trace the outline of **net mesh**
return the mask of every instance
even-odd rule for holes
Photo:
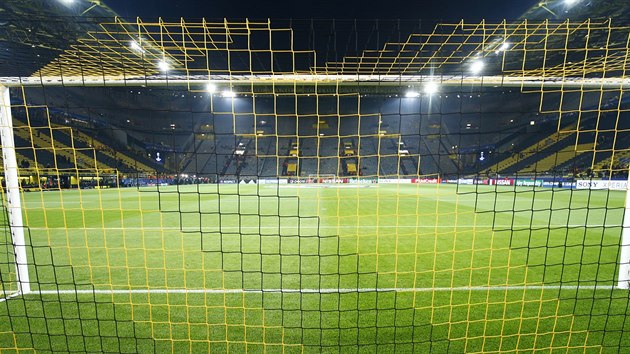
[[[608,21],[487,23],[426,24],[401,22],[313,21],[128,21],[120,19],[83,23],[88,32],[29,77],[0,79],[10,93],[0,128],[11,131],[15,140],[31,293],[18,292],[16,248],[4,190],[0,255],[0,350],[50,352],[443,352],[622,351],[630,346],[626,318],[629,296],[623,286],[623,238],[629,149],[626,88],[629,27]],[[5,164],[5,187],[11,171]]]

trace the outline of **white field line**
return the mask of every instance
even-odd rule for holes
[[[75,290],[33,290],[26,295],[116,295],[139,294],[252,294],[275,293],[324,294],[349,293],[368,293],[395,292],[399,293],[420,292],[473,292],[506,291],[546,290],[573,291],[579,290],[592,291],[610,291],[617,288],[613,286],[547,285],[530,286],[525,285],[521,286],[483,286],[461,287],[394,288],[328,288],[316,289],[312,288],[300,289],[183,289],[179,288],[169,289],[139,289],[117,290],[100,289],[90,290],[79,289]]]
[[[524,230],[528,229],[553,228],[555,229],[567,227],[572,228],[618,228],[623,226],[616,224],[599,224],[593,225],[575,224],[567,225],[562,225],[460,225],[367,225],[341,225],[337,226],[331,225],[311,226],[307,225],[295,226],[283,226],[279,228],[282,230],[294,230],[292,229],[306,230],[319,229],[326,230],[345,229],[343,230],[362,229],[375,229],[386,228],[409,229],[439,229],[478,228],[487,229],[492,228]],[[205,227],[201,228],[197,227],[154,227],[150,226],[142,227],[131,226],[127,227],[52,227],[48,228],[44,227],[29,227],[28,230],[38,231],[61,230],[102,231],[158,231],[162,230],[171,231],[189,231],[220,232],[244,230],[277,230],[279,226],[229,226]]]
[[[0,298],[0,303],[4,302],[12,298],[14,298],[22,295],[22,293],[20,292],[14,292],[16,293],[12,293],[2,298]]]
[[[420,199],[424,202],[433,202],[437,203],[442,202],[488,202],[500,204],[513,205],[515,201],[524,205],[531,208],[532,198],[513,199],[498,199],[494,197],[487,198],[462,196],[457,198],[445,197],[441,195],[412,195],[402,194],[397,196],[381,196],[370,198],[364,198],[359,200],[358,204],[362,205],[367,204],[374,200],[399,200]],[[62,202],[54,201],[45,201],[43,207],[40,201],[35,202],[29,201],[26,210],[43,210],[53,207],[59,207],[69,205],[78,205],[82,208],[67,208],[73,211],[85,209],[98,209],[102,206],[91,203],[82,201],[66,201]],[[315,196],[291,195],[248,195],[244,194],[230,199],[224,198],[228,195],[218,195],[222,197],[221,204],[232,204],[243,203],[245,198],[256,198],[260,199],[273,197],[277,198],[288,197],[300,197],[307,201],[313,201],[322,199]],[[191,202],[196,203],[200,201],[205,202],[217,202],[219,198],[191,198],[184,197],[182,198],[164,199],[161,201],[162,205],[171,205],[176,206],[180,202]],[[544,200],[535,202],[543,205],[536,205],[536,207],[544,206],[550,209],[550,200]],[[549,211],[559,212],[567,209],[559,209],[534,210],[538,212]],[[129,211],[142,211],[138,208],[137,201]],[[158,205],[158,201],[149,201],[145,203]],[[324,200],[342,199],[336,197],[332,198],[324,197]],[[162,210],[152,209],[147,212],[160,212]],[[520,210],[517,212],[522,213],[529,210]],[[125,202],[122,200],[115,200],[116,202],[120,201]],[[122,208],[117,210],[128,210]]]
[[[378,188],[378,184],[289,184],[287,185],[264,185],[268,189],[273,188],[275,189],[279,187],[283,189],[312,189],[325,188],[323,189],[330,188],[346,189],[367,188]]]

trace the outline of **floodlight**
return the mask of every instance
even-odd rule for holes
[[[439,86],[437,82],[435,82],[431,81],[431,82],[426,83],[424,87],[424,93],[431,95],[436,94],[439,90]]]
[[[578,0],[565,0],[565,3],[567,6],[571,6],[577,3],[578,2],[580,1]]]
[[[208,83],[206,86],[206,91],[212,94],[213,93],[215,93],[217,88],[215,87],[217,86],[212,83]]]
[[[477,59],[472,62],[470,67],[471,71],[474,75],[476,75],[480,74],[483,70],[485,65],[483,61],[481,59]]]
[[[415,91],[408,91],[405,93],[405,97],[408,98],[415,98],[420,97],[420,93]]]
[[[136,52],[143,53],[144,51],[140,45],[139,43],[134,40],[130,42],[130,47],[132,50]]]
[[[160,70],[165,72],[169,70],[171,68],[165,60],[162,60],[158,62],[158,66]]]
[[[236,97],[236,93],[230,90],[226,90],[222,92],[222,97],[228,98],[232,98]]]
[[[507,42],[502,43],[501,46],[499,46],[495,52],[497,55],[508,50],[510,48],[511,44],[512,43],[505,41]]]

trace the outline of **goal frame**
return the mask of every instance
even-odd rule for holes
[[[551,78],[547,77],[501,76],[442,76],[438,77],[422,75],[353,75],[331,74],[275,74],[273,75],[214,75],[210,76],[170,75],[139,77],[119,77],[97,76],[71,77],[0,77],[0,131],[6,188],[6,202],[17,276],[17,292],[1,297],[0,302],[12,297],[30,293],[31,289],[29,278],[28,262],[20,197],[20,188],[14,139],[9,88],[14,87],[114,87],[118,86],[145,87],[182,86],[194,91],[196,87],[201,90],[209,83],[227,83],[236,88],[243,87],[251,89],[253,85],[294,85],[296,81],[306,85],[331,86],[339,87],[347,85],[358,86],[384,85],[401,87],[430,81],[445,86],[505,87],[540,90],[551,88],[570,88],[581,89],[590,88],[623,90],[630,88],[630,79],[617,79],[574,77]],[[621,234],[618,269],[617,288],[630,290],[630,173],[626,192]],[[308,179],[316,178],[321,179],[323,175],[309,175]],[[338,180],[339,176],[330,175],[325,175]]]
[[[0,136],[2,147],[2,152],[4,172],[6,196],[5,201],[8,219],[15,264],[17,279],[17,291],[13,293],[5,294],[3,298],[0,298],[0,302],[5,301],[10,298],[30,293],[31,292],[26,245],[24,234],[24,228],[20,195],[20,185],[18,175],[18,166],[13,131],[13,120],[11,110],[10,92],[8,87],[0,85]]]

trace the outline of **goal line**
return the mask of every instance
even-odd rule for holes
[[[27,230],[36,231],[103,231],[107,230],[112,231],[174,231],[191,232],[195,231],[202,232],[223,232],[243,230],[265,230],[272,229],[277,230],[278,226],[228,226],[206,227],[201,228],[197,227],[155,227],[147,226],[143,227],[130,226],[126,227],[31,227]],[[470,228],[512,228],[516,225],[469,224],[464,225],[317,225],[299,225],[300,230],[323,229],[321,230],[350,229],[372,229],[387,228],[410,229],[447,229]],[[576,224],[526,225],[527,230],[537,231],[537,229],[582,228],[619,228],[624,226],[622,224]],[[282,229],[290,230],[298,228],[296,224],[295,226],[283,226]]]
[[[421,292],[477,292],[500,291],[553,290],[566,291],[610,291],[617,288],[612,285],[516,285],[514,286],[478,286],[442,287],[398,288],[310,288],[298,289],[294,288],[250,289],[185,289],[181,288],[165,289],[97,289],[91,290],[87,289],[33,290],[25,295],[105,295],[148,294],[252,294],[275,293],[327,294],[344,293],[371,293],[394,292],[400,293]]]

